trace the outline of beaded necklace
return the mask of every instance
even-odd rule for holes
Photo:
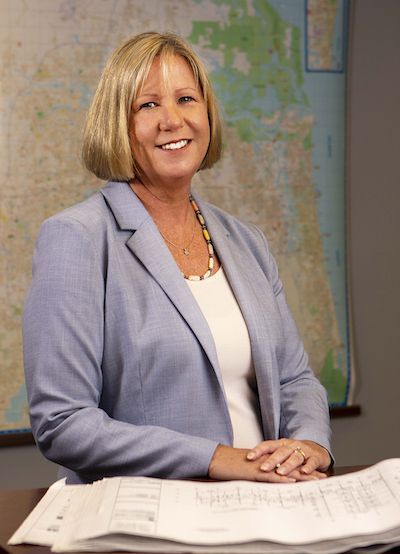
[[[208,268],[206,272],[201,276],[195,275],[187,275],[183,274],[184,278],[191,281],[198,281],[203,280],[211,276],[212,270],[214,266],[214,249],[211,238],[209,233],[204,219],[197,204],[191,194],[189,196],[189,201],[202,228],[202,232],[208,248]]]
[[[206,272],[202,275],[188,275],[182,274],[185,279],[192,281],[198,281],[206,279],[211,276],[214,265],[214,247],[204,219],[196,202],[191,194],[189,194],[189,201],[194,211],[196,217],[200,224],[204,238],[207,244],[208,252],[208,267]],[[192,242],[194,237],[195,225],[193,226],[193,233],[190,242],[186,247],[182,247],[172,242],[160,232],[161,236],[169,243],[173,246],[183,251],[184,255],[188,256],[190,252],[188,249]],[[155,198],[161,202],[165,202],[156,195],[143,183],[141,183],[146,190]]]

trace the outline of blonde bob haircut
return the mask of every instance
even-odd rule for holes
[[[129,138],[129,127],[132,105],[139,94],[155,58],[159,55],[165,75],[168,70],[168,59],[175,55],[182,56],[189,64],[206,104],[210,127],[210,143],[199,170],[209,168],[218,161],[221,155],[221,120],[216,99],[210,83],[203,63],[188,44],[180,37],[171,33],[146,32],[138,35],[122,44],[110,57],[103,72],[88,113],[84,130],[82,153],[83,162],[89,171],[104,180],[129,181],[136,175],[140,177],[140,168],[132,154]]]

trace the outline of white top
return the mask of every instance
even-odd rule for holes
[[[252,362],[250,341],[246,324],[222,267],[212,277],[199,281],[186,281],[206,319],[214,339],[234,434],[234,446],[241,448],[251,448],[263,440],[255,375]]]

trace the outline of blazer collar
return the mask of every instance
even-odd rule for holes
[[[127,182],[108,182],[106,186],[102,188],[100,192],[102,193],[121,230],[129,230],[134,231],[140,228],[147,220],[151,218],[147,211]]]

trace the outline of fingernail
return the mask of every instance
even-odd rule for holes
[[[278,474],[283,476],[284,475],[287,473],[286,469],[282,467],[280,467],[276,469],[276,473],[278,473]]]
[[[249,460],[253,460],[255,457],[256,456],[254,452],[249,452],[247,455],[247,459]]]
[[[264,464],[261,464],[260,468],[262,471],[266,471],[267,472],[272,470],[273,468],[270,464],[266,463],[262,463]]]

